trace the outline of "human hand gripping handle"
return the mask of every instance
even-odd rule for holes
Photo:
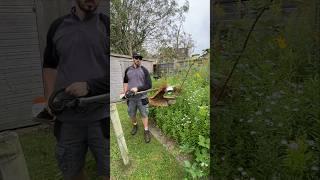
[[[133,92],[134,92],[135,95],[138,91],[138,88],[136,87],[134,87],[129,90]]]
[[[133,89],[135,88],[130,89],[130,90],[125,92],[121,92],[119,96],[121,100],[122,99],[127,99],[137,94],[137,88]]]
[[[65,89],[65,92],[69,94],[77,97],[86,96],[89,92],[89,87],[87,83],[88,82],[74,82]]]

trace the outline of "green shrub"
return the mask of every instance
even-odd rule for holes
[[[190,177],[196,178],[208,176],[209,172],[209,108],[209,64],[204,64],[206,65],[192,67],[187,77],[186,76],[187,71],[186,70],[179,74],[167,78],[166,82],[170,85],[180,86],[185,76],[186,78],[187,78],[182,88],[181,93],[177,96],[175,104],[168,107],[154,108],[151,111],[151,117],[156,120],[158,127],[168,136],[173,138],[180,144],[181,148],[184,152],[192,153],[195,159],[191,162],[185,162],[185,167]],[[163,83],[165,81],[160,80],[161,83],[154,83],[158,85]]]
[[[318,31],[315,25],[315,0],[296,3],[298,10],[290,15],[286,21],[281,20],[280,15],[273,13],[273,9],[265,14],[255,27],[259,29],[252,34],[247,48],[231,79],[230,85],[233,91],[233,97],[223,99],[225,106],[213,108],[215,125],[213,130],[215,135],[214,140],[213,170],[216,179],[319,179],[319,136],[320,97],[319,89],[320,85],[319,76],[319,59],[316,52],[316,47],[319,43]],[[242,27],[247,27],[253,19],[243,19],[233,25],[234,29],[230,29],[225,42],[226,52],[237,52],[240,48],[247,31],[240,31]],[[233,65],[235,57],[225,59],[222,53],[217,52],[214,58],[214,78],[227,75]],[[273,6],[281,6],[281,1],[274,1]],[[274,30],[274,26],[279,27]]]

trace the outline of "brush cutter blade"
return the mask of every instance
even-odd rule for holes
[[[150,106],[159,107],[165,107],[176,103],[175,99],[177,97],[173,96],[165,96],[165,94],[170,94],[174,93],[176,88],[172,86],[166,86],[168,87],[161,88],[151,97],[149,98]]]

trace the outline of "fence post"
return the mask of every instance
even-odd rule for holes
[[[116,105],[115,103],[111,103],[110,107],[111,119],[113,126],[114,130],[117,140],[117,141],[121,154],[124,163],[126,166],[129,162],[128,151],[124,136],[120,120]]]
[[[18,134],[14,132],[5,131],[7,132],[0,133],[0,180],[30,180],[30,179],[26,163],[22,149],[19,141]]]

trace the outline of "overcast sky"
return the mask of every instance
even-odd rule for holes
[[[195,42],[195,46],[193,54],[199,53],[200,54],[201,53],[203,49],[205,49],[209,48],[210,44],[210,0],[189,0],[189,10],[186,15],[185,13],[186,20],[184,24],[184,31],[187,33],[191,34],[193,39]],[[182,5],[185,0],[179,0],[179,4]]]

